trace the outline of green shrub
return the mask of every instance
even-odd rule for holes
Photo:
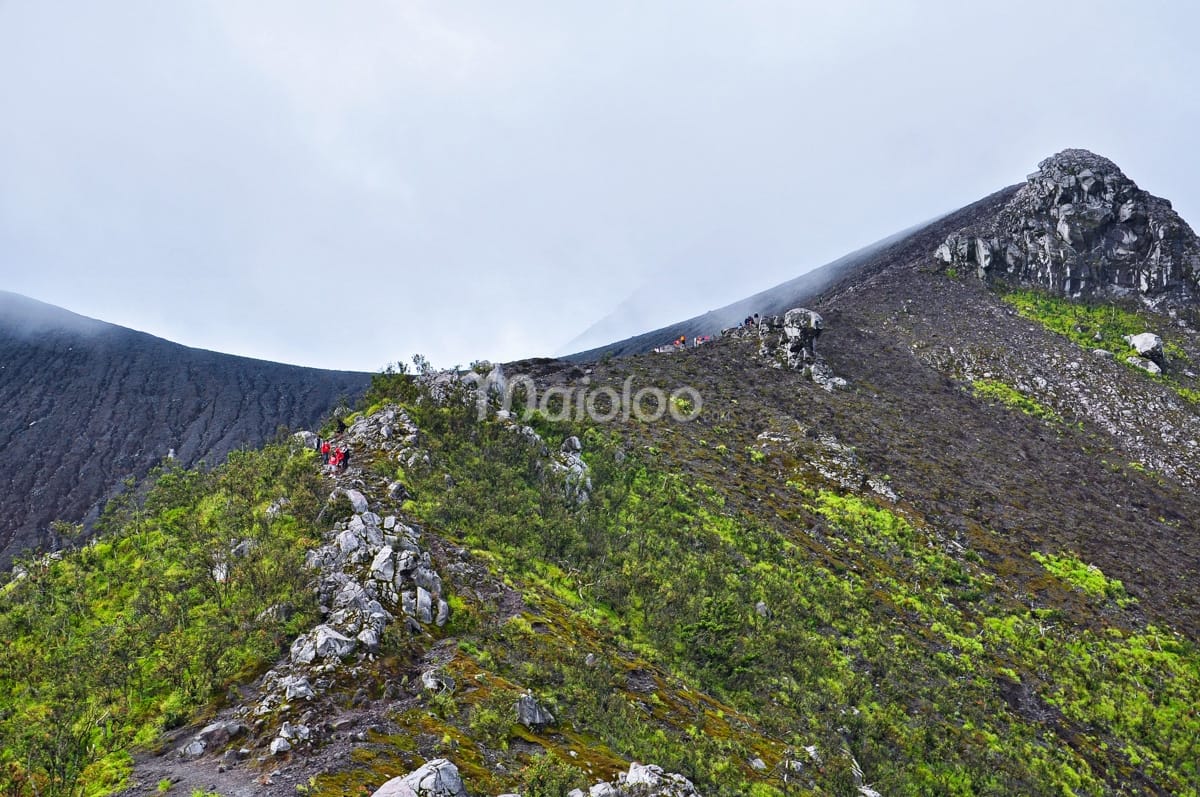
[[[584,773],[576,767],[566,763],[553,754],[544,753],[537,756],[532,763],[523,770],[521,779],[523,784],[522,797],[562,797],[570,790],[584,785]]]

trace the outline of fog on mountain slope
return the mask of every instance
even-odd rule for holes
[[[924,236],[931,233],[942,236],[929,253],[930,262],[942,262],[988,279],[1006,279],[1073,296],[1141,296],[1153,301],[1200,293],[1200,245],[1190,227],[1172,208],[1171,203],[1142,190],[1110,160],[1082,149],[1066,149],[1042,161],[1026,181],[934,221],[906,230],[797,278],[715,311],[566,356],[575,361],[647,351],[682,336],[713,335],[755,313],[775,315],[811,300],[840,282],[867,277],[870,271],[929,245]]]
[[[655,275],[614,309],[559,349],[559,356],[571,356],[577,352],[603,348],[607,344],[638,334],[648,329],[663,328],[674,319],[696,312],[699,307],[716,303],[720,309],[706,312],[706,331],[697,334],[713,334],[721,328],[735,325],[757,310],[741,313],[742,308],[752,306],[742,302],[735,307],[722,304],[732,295],[743,294],[762,279],[755,274],[755,263],[728,266],[718,274],[691,275],[685,272],[675,276]],[[905,229],[817,268],[800,264],[791,270],[795,275],[787,285],[818,269],[823,276],[805,285],[817,286],[826,278],[832,279],[838,271],[887,244],[898,240],[931,222],[925,222]],[[773,289],[769,288],[765,291],[754,291],[752,301],[774,305],[766,298]],[[668,335],[663,338],[664,342],[675,336]]]

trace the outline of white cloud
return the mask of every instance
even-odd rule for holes
[[[1184,216],[1200,217],[1200,193],[1187,167],[1200,111],[1188,81],[1200,66],[1185,33],[1195,28],[1196,12],[1175,6],[1146,11],[1114,3],[1012,4],[988,7],[950,3],[797,4],[778,0],[675,4],[522,2],[198,3],[118,2],[94,6],[48,2],[0,5],[0,104],[11,123],[0,128],[0,286],[194,345],[328,366],[371,368],[420,350],[442,364],[552,352],[644,284],[680,285],[659,299],[664,314],[708,310],[1020,179],[1040,158],[1066,146],[1089,146],[1114,159],[1147,188],[1170,197]]]

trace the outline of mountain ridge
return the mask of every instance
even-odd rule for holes
[[[303,368],[183,346],[151,335],[102,322],[11,293],[0,293],[0,361],[0,400],[7,409],[0,424],[0,445],[18,466],[12,473],[13,488],[0,498],[0,565],[25,551],[59,547],[67,542],[48,528],[51,519],[83,524],[90,529],[104,500],[118,491],[124,477],[142,477],[150,467],[172,453],[186,466],[205,460],[214,463],[240,445],[261,445],[281,426],[311,425],[341,398],[350,401],[368,385],[370,375]]]

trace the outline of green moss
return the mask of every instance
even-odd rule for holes
[[[147,491],[131,491],[111,502],[99,524],[106,534],[104,542],[68,553],[60,559],[27,563],[29,575],[0,598],[0,634],[13,641],[0,657],[0,789],[14,793],[75,794],[77,784],[86,784],[85,794],[105,794],[118,788],[131,767],[128,751],[134,745],[150,745],[162,731],[182,724],[236,681],[249,678],[275,660],[300,623],[310,623],[317,613],[303,565],[303,551],[315,536],[315,523],[325,492],[310,456],[283,444],[256,452],[236,451],[223,466],[208,472],[167,467],[152,474]],[[263,614],[264,606],[288,603],[298,611],[289,623]],[[280,496],[288,498],[287,509],[271,518],[265,508]],[[230,547],[245,540],[253,543],[244,557],[229,558]],[[226,563],[223,579],[214,575],[220,563]]]
[[[1134,598],[1128,596],[1121,581],[1109,578],[1096,566],[1082,562],[1078,557],[1070,553],[1056,555],[1033,552],[1032,557],[1054,576],[1092,596],[1114,600],[1122,608],[1137,602]]]
[[[991,379],[979,379],[972,382],[972,390],[975,395],[987,400],[995,401],[1028,415],[1057,423],[1062,423],[1063,419],[1055,412],[1019,390],[999,380]]]

